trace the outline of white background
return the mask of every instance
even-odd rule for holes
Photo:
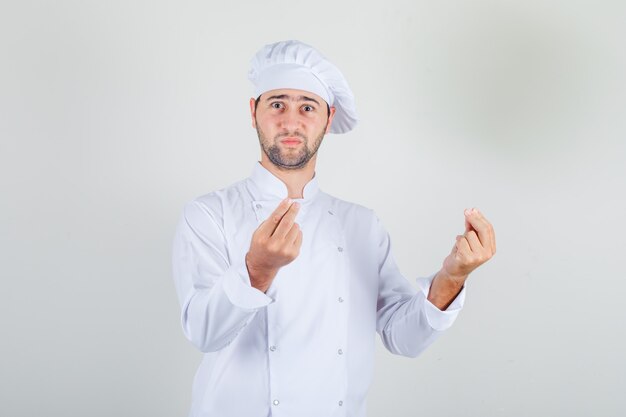
[[[317,169],[323,191],[374,209],[391,234],[395,257],[408,280],[436,271],[463,227],[463,208],[477,206],[493,221],[499,253],[470,277],[466,306],[453,328],[416,360],[393,356],[378,344],[375,380],[368,399],[370,416],[622,416],[626,409],[626,339],[624,321],[626,215],[626,3],[622,1],[327,1],[305,2],[264,0],[251,2],[167,1],[3,1],[0,7],[0,361],[0,416],[185,416],[189,406],[192,378],[200,357],[180,331],[178,303],[170,273],[170,252],[175,223],[185,202],[248,176],[260,156],[257,137],[250,124],[248,102],[252,90],[246,77],[249,59],[261,45],[294,37],[315,46],[342,70],[354,90],[361,122],[351,134],[327,136],[320,150]]]

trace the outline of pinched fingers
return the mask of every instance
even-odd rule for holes
[[[295,222],[295,219],[299,210],[300,205],[296,202],[293,202],[287,211],[282,217],[272,235],[272,238],[285,239],[289,232],[292,228]]]
[[[469,223],[476,232],[481,245],[481,246],[489,251],[492,256],[495,252],[495,233],[493,227],[480,211],[475,208],[471,209],[466,209],[464,213],[465,214],[466,224]]]
[[[279,204],[269,217],[259,226],[259,229],[263,231],[263,234],[267,236],[271,236],[274,232],[277,226],[280,222],[283,217],[287,212],[291,206],[292,202],[290,198],[286,198],[279,203]]]
[[[477,209],[465,210],[465,233],[462,235],[457,235],[455,244],[451,252],[444,261],[443,268],[449,277],[462,277],[463,280],[476,268],[491,258],[495,252],[495,235],[491,225]]]
[[[493,227],[492,225],[481,212],[477,209],[475,209],[477,216],[484,224],[488,233],[490,245],[486,248],[491,249],[491,253],[494,254],[496,250],[495,236],[495,232]]]
[[[471,232],[466,232],[463,236],[468,243],[470,248],[470,252],[466,255],[466,260],[468,264],[474,267],[478,266],[485,262],[491,258],[492,254],[489,248],[484,248],[481,243],[477,236],[476,232],[470,231]]]
[[[450,271],[453,275],[465,276],[472,272],[473,270],[483,262],[480,250],[484,251],[480,245],[474,232],[470,232],[463,235],[458,235],[456,238],[455,249],[452,254],[454,261],[451,265],[452,267]],[[474,251],[472,246],[477,244],[479,245],[478,253]],[[471,234],[474,234],[473,238]]]
[[[281,266],[294,260],[299,254],[300,246],[293,245],[302,233],[298,224],[294,223],[291,228],[283,238],[279,238],[275,235],[271,237],[267,243],[267,251],[268,257],[274,258],[277,263]]]
[[[471,252],[475,254],[479,254],[484,251],[484,249],[478,237],[476,232],[472,230],[472,231],[467,232],[463,235],[467,241],[471,250]]]
[[[269,218],[264,221],[252,235],[249,251],[246,255],[246,265],[250,274],[251,283],[254,287],[265,291],[269,286],[280,268],[290,263],[299,255],[302,236],[299,225],[294,223],[295,216],[298,211],[298,204],[286,198],[279,205]]]
[[[294,260],[299,255],[300,245],[295,245],[294,242],[298,242],[299,237],[302,233],[298,224],[291,222],[291,228],[283,235],[279,235],[275,232],[271,237],[259,232],[259,228],[252,236],[250,248],[246,261],[249,269],[251,265],[257,270],[270,271],[275,271]],[[279,225],[283,228],[286,222],[287,213],[281,220]]]

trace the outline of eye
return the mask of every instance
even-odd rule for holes
[[[309,105],[305,105],[302,107],[305,112],[309,112],[314,111],[314,107],[313,107]]]
[[[278,102],[272,102],[270,106],[275,109],[279,109],[283,107],[282,103]]]

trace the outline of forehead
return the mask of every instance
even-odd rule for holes
[[[275,89],[263,93],[260,97],[261,101],[267,101],[272,100],[279,99],[297,102],[316,102],[321,105],[327,103],[321,97],[311,92],[303,90],[293,89]]]

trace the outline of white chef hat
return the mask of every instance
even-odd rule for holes
[[[254,95],[258,98],[262,93],[276,89],[297,89],[311,92],[323,98],[329,105],[336,108],[330,131],[332,133],[346,133],[355,127],[357,119],[354,96],[347,82],[340,70],[312,47],[297,40],[288,40],[266,45],[261,48],[250,61],[251,67],[247,76],[254,86]]]

